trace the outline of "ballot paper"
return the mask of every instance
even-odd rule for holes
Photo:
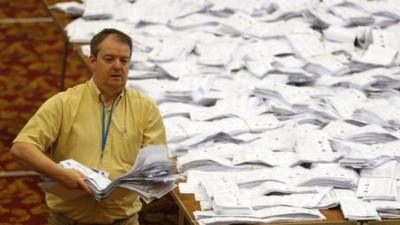
[[[176,173],[176,168],[173,161],[168,160],[167,155],[167,148],[163,145],[150,145],[140,150],[137,158],[131,169],[130,169],[124,174],[111,181],[105,176],[103,171],[97,172],[87,167],[72,159],[65,160],[60,162],[60,165],[66,168],[79,170],[85,177],[85,181],[93,192],[96,200],[100,201],[109,197],[110,196],[114,198],[119,197],[123,197],[123,193],[127,193],[128,190],[132,191],[136,191],[145,202],[148,203],[157,198],[160,198],[176,187],[175,181],[182,178],[179,174]],[[54,184],[47,185],[43,184],[42,186],[44,190],[63,198],[54,186]],[[69,193],[64,193],[68,199],[69,197]],[[81,190],[81,195],[85,194]]]
[[[397,201],[388,201],[376,200],[372,200],[370,201],[373,206],[375,206],[381,218],[400,218],[400,203],[397,199]]]
[[[114,5],[114,1],[108,0],[86,0],[84,4],[85,8],[83,13],[83,17],[86,19],[92,20],[97,19],[104,19],[111,18],[113,15]]]
[[[370,203],[357,198],[355,193],[353,190],[343,189],[334,189],[337,197],[339,201],[343,214],[346,219],[353,220],[381,220],[381,219],[374,205]]]
[[[49,7],[51,9],[56,9],[65,12],[66,15],[69,16],[73,17],[80,16],[83,14],[85,6],[83,4],[76,2],[59,2],[61,3],[56,3],[56,4]]]
[[[296,121],[291,121],[289,120],[281,126],[267,131],[259,134],[259,138],[255,139],[250,144],[256,148],[269,149],[273,151],[282,152],[294,152],[294,148],[296,143],[296,139],[292,137],[294,137],[296,133],[296,129],[297,125]]]
[[[355,30],[349,29],[343,27],[337,26],[331,26],[323,32],[325,38],[332,41],[341,42],[348,42],[352,43],[354,42],[356,38],[356,34]]]
[[[234,53],[237,47],[237,43],[232,39],[226,37],[224,38],[219,38],[213,42],[203,43],[198,43],[196,46],[197,51],[199,52],[199,56],[198,63],[200,64],[212,66],[227,66],[229,62],[231,62]]]
[[[233,157],[232,163],[235,165],[248,164],[262,164],[270,166],[293,166],[301,163],[298,156],[295,152],[288,152],[282,151],[284,152],[273,151],[253,146],[255,145],[251,145],[247,148],[237,152]]]
[[[242,195],[238,192],[226,192],[224,193],[218,193],[213,195],[212,207],[215,212],[220,214],[231,215],[238,215],[236,214],[243,215],[250,214],[251,212],[251,206],[250,199],[249,199]]]
[[[298,155],[300,161],[305,162],[311,163],[322,162],[332,162],[336,161],[341,158],[341,154],[333,152],[331,147],[329,143],[327,135],[323,132],[319,130],[311,130],[303,129],[303,132],[298,132],[296,136],[296,151]]]
[[[397,194],[396,186],[396,182],[395,179],[391,178],[366,177],[365,177],[361,177],[358,184],[357,192],[357,196],[362,199],[369,200],[396,200]]]
[[[390,160],[376,167],[372,168],[366,168],[361,170],[360,177],[357,190],[357,197],[366,200],[371,200],[394,201],[397,199],[397,192],[396,173],[398,161],[394,160]]]
[[[369,152],[365,151],[350,150],[347,154],[345,154],[344,158],[339,161],[339,163],[343,166],[355,168],[373,168],[382,164],[386,162],[394,159],[393,157]]]
[[[317,205],[315,208],[317,208],[321,210],[324,210],[334,208],[340,205],[339,204],[339,203],[335,193],[334,189],[330,189],[330,190],[321,200]]]
[[[326,52],[320,40],[319,40],[317,35],[313,32],[312,33],[298,34],[293,34],[287,35],[287,38],[289,43],[293,49],[296,54],[297,55],[302,58],[306,60],[309,58],[324,55],[326,54]]]
[[[316,165],[310,169],[309,173],[306,173],[305,178],[300,181],[298,185],[301,186],[314,186],[312,185],[320,186],[324,186],[351,189],[357,187],[358,182],[359,180],[359,176],[356,171],[351,169],[342,167],[336,163],[327,163],[323,164],[314,164]]]
[[[197,27],[208,26],[217,26],[221,20],[221,18],[219,17],[214,16],[205,14],[200,14],[197,13],[184,17],[179,18],[170,22],[169,27],[173,28],[171,29],[182,30],[189,29]]]
[[[251,200],[252,205],[251,205],[253,209],[259,209],[277,206],[289,206],[296,207],[311,208],[315,208],[318,204],[330,190],[332,188],[315,188],[313,193],[297,193],[286,195],[279,195],[259,196]]]
[[[297,172],[292,171],[288,172],[287,169],[283,169],[277,168],[278,169],[270,168],[263,168],[259,169],[255,169],[248,171],[238,171],[236,174],[235,179],[237,184],[242,188],[249,188],[257,186],[266,181],[274,181],[282,183],[286,183],[288,178],[291,174],[289,173],[291,172],[297,176],[302,175],[302,171],[295,171]],[[285,174],[285,176],[281,176],[278,174]]]
[[[374,18],[367,12],[361,7],[357,5],[350,2],[346,3],[338,4],[329,9],[334,15],[342,19],[345,24],[343,25],[346,26],[366,25],[374,23]]]
[[[199,169],[203,168],[207,170],[212,170],[216,168],[234,168],[234,166],[231,161],[220,156],[216,156],[209,154],[201,152],[192,152],[187,154],[186,154],[177,158],[177,166],[179,170],[183,171],[187,170],[191,168],[195,168]]]
[[[318,7],[314,5],[314,6],[310,4],[304,12],[304,16],[309,22],[311,24],[315,27],[320,28],[325,30],[328,29],[333,26],[338,25],[342,26],[345,25],[343,21],[338,17],[329,12],[329,7]]]
[[[259,185],[248,189],[246,189],[242,192],[245,192],[248,197],[252,199],[255,199],[261,196],[273,194],[277,195],[282,194],[289,194],[310,193],[317,193],[319,188],[315,187],[316,188],[310,187],[298,187],[285,184],[282,183],[277,181],[265,181]]]
[[[397,50],[389,47],[383,47],[376,45],[372,44],[374,45],[370,45],[364,55],[360,56],[356,55],[353,56],[353,60],[359,62],[367,64],[372,64],[382,66],[389,66],[393,63],[398,52]]]
[[[321,220],[326,218],[317,210],[313,209],[308,209],[296,207],[279,206],[277,207],[271,207],[263,209],[258,210],[254,210],[251,215],[246,214],[229,216],[227,215],[222,215],[218,214],[213,211],[194,211],[195,218],[199,221],[200,224],[210,224],[233,223],[263,223],[284,222],[304,220],[312,221],[313,220]]]

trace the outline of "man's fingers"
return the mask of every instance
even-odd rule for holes
[[[64,168],[65,176],[61,176],[62,178],[60,181],[63,185],[71,189],[80,189],[84,191],[90,195],[93,195],[93,193],[85,181],[86,176],[82,173],[79,171],[75,169],[72,169]]]
[[[76,170],[80,176],[82,178],[86,178],[86,176],[78,170]]]
[[[89,194],[92,195],[92,192],[88,185],[85,183],[83,179],[82,178],[79,182],[79,185],[81,189],[82,189]]]
[[[84,177],[85,178],[87,177],[82,173],[79,171],[78,172],[82,179],[81,179],[79,184],[81,188],[82,189],[89,194],[92,195],[92,191],[89,187],[84,181]]]

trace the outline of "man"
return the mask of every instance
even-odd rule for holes
[[[91,52],[90,61],[93,77],[87,83],[78,85],[52,97],[44,103],[17,136],[10,151],[12,155],[34,170],[52,178],[69,189],[81,189],[88,193],[83,197],[69,201],[46,192],[46,201],[49,207],[49,224],[54,225],[71,224],[115,224],[134,225],[138,224],[138,212],[141,208],[141,204],[138,198],[138,194],[133,191],[121,198],[97,202],[91,194],[90,189],[84,181],[84,177],[78,170],[62,168],[57,162],[67,159],[73,159],[90,168],[106,172],[112,180],[126,172],[133,164],[140,148],[150,144],[166,144],[165,131],[161,116],[155,103],[135,90],[125,88],[132,51],[132,42],[129,36],[115,29],[105,29],[93,37],[90,44]]]

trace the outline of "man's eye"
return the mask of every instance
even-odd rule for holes
[[[109,63],[110,62],[114,61],[113,60],[113,58],[104,58],[104,61]]]

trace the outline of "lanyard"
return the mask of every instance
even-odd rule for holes
[[[102,138],[101,155],[101,160],[103,157],[105,148],[107,141],[107,137],[108,135],[111,122],[112,116],[114,104],[113,102],[108,119],[107,124],[106,126],[105,121],[105,117],[106,111],[104,103],[102,103]]]

